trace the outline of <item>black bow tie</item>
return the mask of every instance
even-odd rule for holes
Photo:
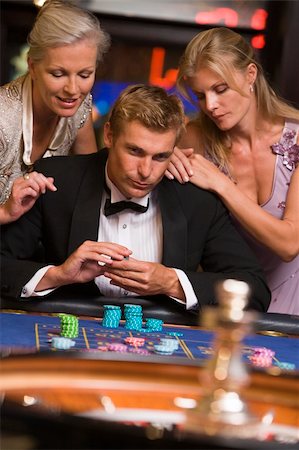
[[[120,202],[111,203],[110,197],[109,199],[108,197],[105,203],[104,210],[104,212],[105,216],[109,216],[122,211],[126,209],[130,209],[137,212],[142,213],[146,212],[148,210],[149,202],[148,200],[147,206],[145,206],[129,201],[118,201]]]

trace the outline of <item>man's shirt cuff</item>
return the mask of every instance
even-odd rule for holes
[[[56,288],[43,290],[44,291],[35,292],[35,289],[38,284],[50,267],[53,267],[53,265],[49,265],[38,270],[25,286],[23,286],[21,296],[22,298],[35,297],[41,297],[46,295],[54,291],[55,289]]]
[[[174,269],[177,275],[185,295],[186,301],[183,301],[179,299],[172,297],[174,300],[182,304],[186,305],[186,309],[188,310],[192,309],[196,307],[198,303],[198,301],[192,286],[187,276],[184,271],[174,268]]]

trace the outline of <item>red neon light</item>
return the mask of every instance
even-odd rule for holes
[[[251,44],[254,48],[259,49],[260,49],[264,48],[265,44],[265,36],[263,35],[256,35],[258,36],[254,36],[251,40]]]
[[[165,72],[165,77],[162,76],[163,72],[164,63],[165,55],[165,49],[160,47],[154,47],[152,51],[152,55],[151,60],[149,78],[149,83],[155,85],[168,89],[172,87],[175,83],[177,77],[178,69],[170,69]]]
[[[211,11],[206,11],[198,12],[195,17],[195,22],[199,24],[217,24],[224,23],[225,26],[232,27],[237,27],[239,22],[239,18],[238,14],[234,9],[228,8],[217,8]],[[253,14],[251,18],[250,25],[252,29],[261,30],[266,29],[266,21],[268,16],[268,12],[264,9],[256,9]]]
[[[268,15],[268,13],[266,10],[262,9],[256,9],[251,19],[251,26],[253,29],[260,30],[264,30],[266,27],[266,23]]]
[[[199,24],[214,24],[224,22],[225,25],[229,27],[237,27],[239,19],[238,18],[238,13],[234,10],[230,8],[218,8],[214,10],[209,12],[200,12],[196,14],[195,18],[195,22]]]

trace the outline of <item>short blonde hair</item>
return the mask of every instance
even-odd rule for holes
[[[113,134],[116,138],[121,131],[123,123],[130,122],[135,120],[139,122],[145,127],[162,133],[171,130],[176,130],[176,141],[177,143],[185,129],[185,118],[183,105],[181,101],[176,95],[167,93],[163,88],[155,86],[139,84],[127,87],[121,94],[115,103],[110,113],[109,118],[110,126]]]
[[[101,61],[104,53],[108,51],[110,44],[110,36],[101,28],[100,23],[96,16],[90,12],[75,5],[69,1],[61,0],[47,0],[40,10],[36,18],[32,29],[28,36],[27,40],[29,47],[28,56],[35,62],[40,61],[44,55],[45,49],[68,45],[86,39],[92,40],[97,48],[97,62]]]

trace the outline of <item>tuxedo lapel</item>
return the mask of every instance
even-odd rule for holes
[[[176,194],[174,182],[163,179],[158,186],[158,198],[162,217],[163,229],[163,264],[173,267],[179,267],[182,269],[186,268],[187,258],[187,222],[184,213],[181,208],[178,198]]]
[[[98,153],[90,161],[80,181],[81,183],[77,200],[74,209],[70,231],[69,244],[69,254],[75,250],[86,240],[90,240],[97,241],[98,237],[99,216],[103,189],[104,189],[105,164],[106,158],[104,158]]]
[[[90,240],[97,241],[100,209],[102,194],[104,189],[106,152],[102,149],[90,162],[85,171],[81,179],[81,184],[77,200],[75,205],[70,232],[69,245],[69,254],[75,250],[86,240]],[[163,264],[172,267],[179,267],[183,269],[186,267],[187,259],[187,223],[176,194],[174,182],[163,179],[157,188],[163,226]]]

